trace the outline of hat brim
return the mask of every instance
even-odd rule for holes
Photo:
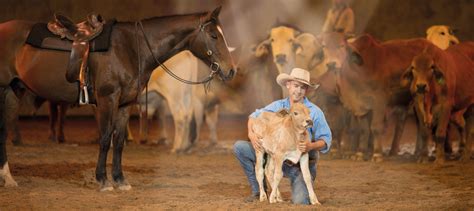
[[[309,86],[309,88],[316,89],[319,87],[319,84],[313,84],[305,80],[299,79],[285,73],[282,73],[278,75],[276,79],[277,83],[281,86],[286,87],[286,82],[289,81],[296,81],[300,82]]]

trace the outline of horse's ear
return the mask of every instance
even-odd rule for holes
[[[215,9],[214,10],[211,14],[211,17],[210,18],[214,20],[217,20],[221,10],[222,6],[220,6]]]

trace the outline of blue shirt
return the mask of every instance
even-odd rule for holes
[[[313,122],[313,127],[307,129],[311,136],[311,141],[314,141],[320,139],[324,140],[327,146],[319,151],[326,154],[329,150],[331,145],[332,137],[330,129],[326,121],[324,114],[320,108],[315,105],[311,102],[305,97],[303,103],[310,111],[310,116]],[[276,112],[282,109],[290,110],[290,102],[288,97],[284,99],[278,100],[271,103],[264,108],[258,109],[249,116],[251,118],[255,118],[259,116],[263,112]]]

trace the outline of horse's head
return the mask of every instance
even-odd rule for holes
[[[223,31],[218,20],[218,16],[220,12],[221,6],[212,11],[200,17],[200,24],[195,34],[193,33],[194,38],[190,40],[189,49],[194,55],[210,65],[211,70],[219,75],[222,80],[228,80],[232,79],[236,72],[235,66],[231,57],[227,43],[224,36]]]

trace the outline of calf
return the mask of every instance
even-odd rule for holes
[[[311,204],[320,204],[314,192],[311,180],[311,176],[309,170],[309,160],[308,153],[302,153],[297,147],[299,142],[303,142],[310,141],[310,135],[307,130],[313,123],[310,117],[310,110],[300,103],[296,103],[291,106],[289,114],[280,117],[278,113],[264,112],[257,118],[256,118],[252,128],[258,137],[261,137],[262,145],[265,152],[256,150],[256,161],[255,170],[257,179],[260,189],[260,201],[266,200],[267,196],[264,190],[263,184],[264,166],[263,167],[264,152],[269,155],[265,173],[272,188],[269,201],[273,203],[282,201],[278,186],[283,175],[281,166],[285,160],[289,160],[294,163],[299,163],[306,186],[308,191]]]

